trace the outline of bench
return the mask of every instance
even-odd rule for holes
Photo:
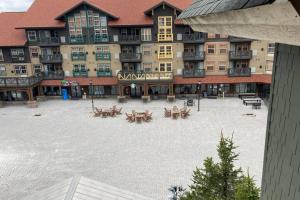
[[[207,96],[208,99],[217,99],[219,97],[217,96]]]
[[[262,100],[260,99],[244,99],[243,102],[243,104],[247,106],[247,105],[251,105],[256,103],[260,103],[260,105]]]
[[[261,109],[261,103],[253,103],[252,105],[252,109]]]
[[[250,97],[256,97],[256,93],[241,93],[237,96],[241,99],[245,96]]]

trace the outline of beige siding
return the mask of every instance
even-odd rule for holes
[[[269,68],[271,67],[272,68],[269,63],[269,66],[268,65],[268,59],[271,64],[273,60],[273,56],[272,55],[268,55],[268,42],[264,41],[253,41],[251,44],[251,49],[253,52],[253,57],[250,61],[250,67],[252,68],[252,72],[254,73],[261,74],[265,73],[268,71],[273,70]]]
[[[227,74],[227,70],[229,66],[229,55],[230,43],[228,42],[206,42],[205,45],[204,49],[206,53],[206,56],[204,64],[204,68],[206,71],[206,75],[225,75]],[[214,45],[216,46],[214,54],[208,54],[208,45]],[[222,45],[226,45],[227,46],[227,50],[226,53],[222,54],[220,54],[220,48]],[[225,63],[226,67],[227,68],[223,71],[219,71],[219,65]],[[213,71],[209,71],[208,72],[207,67],[211,65],[214,66],[214,70]]]

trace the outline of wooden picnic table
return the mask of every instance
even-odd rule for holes
[[[247,97],[255,96],[256,98],[256,93],[241,93],[237,96],[242,99],[244,96],[249,96]]]
[[[180,115],[181,111],[178,109],[172,109],[171,112],[173,119],[177,119]]]
[[[248,104],[261,103],[262,99],[258,98],[254,98],[256,99],[244,99],[243,101],[243,105],[244,103],[247,107]]]
[[[136,115],[134,116],[137,123],[141,123],[144,118],[145,114],[137,113],[138,114],[134,114]]]

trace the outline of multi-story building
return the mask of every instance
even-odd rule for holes
[[[210,34],[196,32],[176,19],[183,9],[192,3],[192,0],[169,0],[165,1],[157,0],[138,1],[130,0],[61,0],[53,2],[53,0],[36,0],[26,13],[0,13],[0,98],[6,100],[32,100],[39,95],[58,96],[62,94],[62,89],[66,89],[73,98],[80,97],[84,94],[125,96],[134,97],[162,97],[189,94],[196,94],[198,85],[201,81],[201,92],[205,92],[209,95],[217,95],[220,91],[224,91],[226,95],[233,95],[240,92],[257,92],[262,95],[267,92],[271,82],[272,55],[273,45],[266,42],[257,41],[241,38],[230,37],[226,35]]]

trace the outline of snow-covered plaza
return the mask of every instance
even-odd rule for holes
[[[164,107],[169,108],[174,106],[183,107],[184,101],[179,99],[174,103],[168,103],[164,100],[151,102],[146,104],[139,100],[130,100],[126,103],[119,105],[115,99],[95,100],[95,106],[102,108],[108,108],[116,105],[123,108],[123,114],[114,118],[93,118],[91,100],[68,101],[58,100],[50,100],[39,103],[39,108],[31,109],[25,106],[7,106],[0,109],[0,199],[11,200],[19,200],[35,192],[56,184],[75,175],[81,175],[105,183],[159,200],[167,200],[168,188],[172,185],[182,185],[186,188],[191,182],[192,173],[196,166],[202,167],[202,162],[208,156],[217,157],[216,145],[218,144],[221,132],[226,136],[233,136],[240,155],[237,165],[242,167],[246,172],[248,168],[260,186],[262,172],[267,116],[267,107],[263,106],[261,110],[252,110],[251,106],[245,107],[237,97],[214,100],[205,99],[201,100],[201,110],[197,113],[197,103],[192,109],[191,116],[187,119],[172,120],[164,117]],[[153,120],[149,123],[131,124],[126,121],[125,112],[138,111],[144,111],[147,109],[153,113]],[[246,114],[255,114],[252,117]]]

